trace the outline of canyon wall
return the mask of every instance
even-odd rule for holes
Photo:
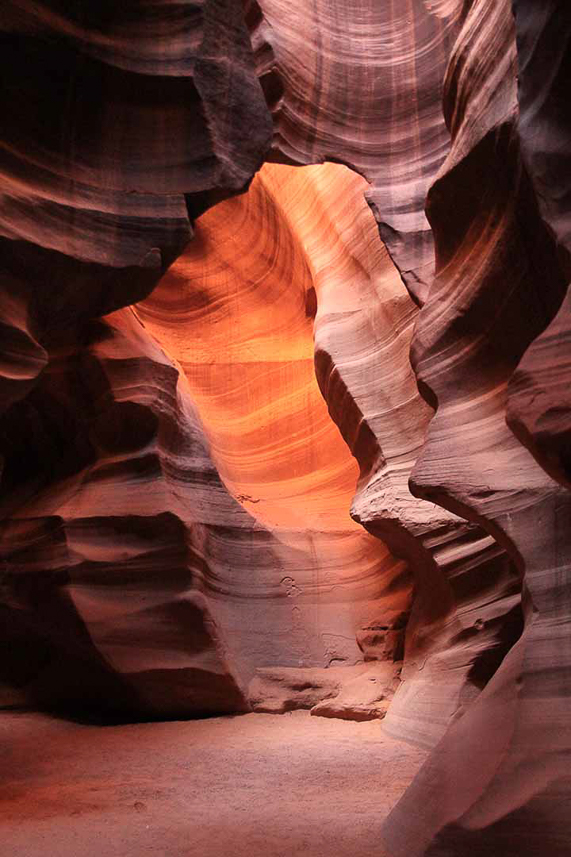
[[[195,468],[212,474],[211,494],[226,496],[201,442],[201,432],[173,363],[143,331],[129,309],[102,322],[97,320],[148,295],[192,235],[191,220],[211,202],[243,189],[261,164],[271,137],[271,117],[253,66],[252,46],[241,9],[233,2],[208,1],[200,6],[126,5],[7,2],[0,13],[4,65],[1,227],[2,395],[2,680],[9,700],[56,706],[111,709],[127,716],[237,710],[246,704],[204,597],[193,580],[201,572],[200,537],[189,539],[175,484],[178,473]]]
[[[560,856],[569,850],[569,825],[565,809],[570,788],[566,762],[569,751],[569,540],[565,525],[569,508],[564,476],[566,405],[556,392],[565,377],[565,314],[568,270],[564,223],[566,177],[559,151],[565,147],[567,102],[562,92],[570,19],[562,4],[518,4],[500,3],[471,3],[449,62],[444,105],[452,140],[451,150],[428,194],[427,209],[436,242],[436,276],[419,320],[412,350],[414,367],[422,389],[427,389],[438,407],[410,480],[414,492],[480,524],[504,546],[522,574],[523,632],[478,698],[451,727],[386,825],[387,841],[393,854],[533,854],[543,848]]]
[[[1,703],[134,719],[309,707],[324,716],[381,717],[390,734],[434,748],[426,764],[385,825],[381,838],[394,856],[568,853],[570,616],[569,593],[569,302],[568,49],[571,15],[558,0],[438,0],[315,2],[205,0],[200,4],[69,4],[12,0],[0,12],[5,73],[1,203],[0,357]]]

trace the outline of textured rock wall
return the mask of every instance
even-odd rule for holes
[[[491,535],[451,513],[413,498],[406,484],[423,442],[432,409],[421,402],[407,359],[415,314],[414,304],[388,282],[373,284],[374,252],[353,237],[351,251],[359,256],[360,277],[344,268],[319,270],[315,283],[324,283],[316,321],[317,375],[331,413],[360,464],[361,475],[352,510],[353,517],[409,561],[415,571],[416,596],[408,632],[404,679],[385,724],[396,734],[429,744],[438,740],[449,721],[480,690],[521,631],[520,587],[513,564]],[[287,15],[279,3],[261,3],[268,25],[261,35],[273,47],[274,65],[283,83],[283,99],[276,113],[273,157],[301,164],[328,158],[349,164],[372,183],[366,195],[390,253],[415,301],[422,303],[433,272],[432,236],[423,212],[425,194],[448,150],[449,136],[440,104],[448,54],[460,22],[460,4],[350,4],[343,8],[325,3]],[[325,247],[336,227],[337,211],[320,233]]]
[[[446,155],[448,138],[441,111],[441,94],[447,58],[456,31],[461,3],[411,0],[402,3],[355,0],[342,4],[319,0],[311,4],[291,4],[283,0],[260,0],[266,25],[258,29],[256,45],[266,44],[273,50],[273,66],[282,84],[283,98],[275,112],[273,158],[297,164],[310,164],[328,160],[339,161],[352,167],[370,182],[367,198],[379,223],[381,236],[416,300],[423,298],[433,273],[433,241],[424,212],[424,200],[430,181]],[[258,48],[265,73],[271,65],[266,52]]]
[[[416,492],[479,523],[496,537],[517,563],[523,580],[524,631],[480,696],[450,729],[387,824],[387,841],[394,854],[533,854],[544,848],[559,856],[569,851],[569,825],[565,810],[569,785],[565,762],[570,744],[567,682],[569,677],[568,537],[564,523],[568,515],[568,494],[539,466],[548,450],[547,470],[560,474],[565,404],[559,400],[551,423],[543,385],[550,378],[549,392],[556,396],[558,372],[565,372],[565,339],[561,329],[568,272],[555,210],[565,202],[552,172],[562,166],[545,153],[547,113],[555,152],[565,136],[554,106],[567,103],[562,98],[563,53],[546,49],[546,27],[559,30],[553,48],[568,38],[568,16],[561,9],[530,9],[531,4],[514,4],[515,26],[509,3],[474,2],[468,11],[448,69],[445,105],[454,145],[428,196],[428,212],[436,240],[437,274],[418,325],[413,349],[415,372],[439,403],[411,481]],[[533,59],[551,74],[529,81]],[[507,421],[535,453],[537,461],[510,430]],[[531,384],[539,401],[527,411]],[[516,85],[518,49],[520,62],[520,105]],[[553,351],[555,332],[560,336],[561,351]],[[553,429],[553,445],[546,439]]]
[[[404,563],[392,557],[383,543],[367,533],[348,516],[359,469],[331,419],[318,387],[314,370],[312,322],[319,287],[313,273],[324,244],[314,225],[326,205],[346,212],[347,246],[352,247],[360,237],[363,216],[378,244],[374,221],[362,196],[364,182],[341,166],[300,170],[267,164],[255,179],[247,194],[219,204],[197,222],[195,238],[149,298],[137,305],[136,314],[167,351],[181,363],[208,438],[214,462],[227,488],[265,533],[266,558],[251,556],[249,569],[236,567],[236,538],[230,521],[220,550],[216,608],[224,627],[232,627],[232,644],[247,675],[255,667],[325,667],[364,660],[357,641],[358,630],[379,621],[388,626],[409,606],[410,586]],[[357,265],[349,249],[331,232],[338,264]],[[389,270],[404,295],[404,289],[390,265]],[[322,228],[327,230],[329,221],[322,215]]]
[[[134,715],[233,710],[244,705],[207,605],[193,581],[201,563],[167,472],[172,472],[173,453],[168,444],[189,443],[179,465],[193,469],[193,438],[201,438],[186,396],[179,402],[178,371],[127,313],[120,323],[91,321],[147,295],[191,236],[190,219],[210,202],[244,188],[262,161],[271,137],[271,119],[257,76],[247,27],[237,3],[210,0],[198,6],[145,3],[136,5],[36,3],[23,1],[4,3],[0,16],[3,61],[0,241],[2,249],[0,286],[1,330],[2,461],[2,680],[9,687],[8,700],[111,708]],[[211,472],[215,496],[217,477],[204,451],[200,469]]]
[[[5,497],[13,503],[2,527],[3,579],[3,679],[20,692],[14,701],[61,708],[111,712],[127,717],[188,715],[242,709],[246,703],[227,657],[226,646],[201,590],[205,563],[181,487],[192,477],[199,493],[200,477],[208,480],[207,503],[211,521],[218,505],[223,521],[232,515],[235,506],[221,485],[208,456],[193,405],[174,365],[146,334],[128,308],[82,327],[82,338],[51,354],[49,363],[32,395],[9,411],[3,427],[9,470],[19,490]],[[22,458],[29,460],[23,472]]]
[[[429,0],[296,3],[212,0],[197,4],[69,4],[12,0],[0,12],[4,67],[0,218],[1,575],[0,688],[3,703],[113,711],[127,717],[192,715],[245,709],[283,710],[302,704],[325,716],[382,717],[392,733],[436,748],[385,827],[383,836],[393,855],[568,854],[569,652],[569,322],[569,11],[557,0]]]
[[[569,78],[569,58],[567,48],[571,21],[569,13],[561,3],[546,3],[539,7],[529,3],[514,3],[514,9],[518,60],[518,100],[520,109],[518,128],[522,157],[535,192],[541,216],[557,241],[560,265],[566,282],[570,280],[569,173],[568,155],[571,119],[566,96]],[[569,393],[566,377],[569,364],[569,296],[568,292],[557,314],[542,334],[536,338],[521,360],[510,382],[507,418],[511,428],[549,474],[569,488]]]

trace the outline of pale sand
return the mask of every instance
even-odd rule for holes
[[[0,714],[0,857],[145,857],[288,857],[301,854],[319,857],[380,857],[384,854],[379,835],[381,823],[413,777],[427,753],[385,736],[380,721],[360,723],[311,717],[306,711],[278,716],[260,714],[192,721],[112,726],[79,725],[34,714]]]

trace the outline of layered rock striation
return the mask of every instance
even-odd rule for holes
[[[428,196],[428,212],[436,240],[437,274],[420,318],[413,347],[413,363],[423,389],[428,389],[439,405],[412,477],[413,491],[475,521],[495,536],[515,561],[522,576],[524,630],[479,697],[452,726],[387,824],[387,841],[394,854],[532,854],[545,847],[553,854],[565,854],[569,846],[569,827],[564,808],[569,785],[564,763],[569,750],[568,695],[569,660],[565,641],[570,626],[567,599],[568,541],[562,522],[568,507],[568,493],[545,471],[561,474],[561,432],[546,418],[537,434],[531,428],[542,405],[540,382],[565,371],[565,336],[559,336],[563,351],[555,357],[553,335],[561,326],[568,275],[549,192],[548,160],[539,154],[546,129],[539,116],[559,99],[561,53],[554,52],[550,85],[537,79],[531,96],[529,76],[531,57],[546,64],[545,29],[529,30],[538,23],[558,28],[566,15],[516,7],[515,27],[509,4],[471,3],[448,69],[445,106],[453,140],[451,151]],[[539,400],[523,418],[532,387]],[[519,57],[522,77],[518,96],[516,82]],[[557,405],[564,420],[564,399]],[[533,110],[541,114],[530,124]],[[546,440],[552,430],[553,446]]]
[[[282,99],[274,109],[274,138],[271,157],[288,163],[309,164],[330,160],[348,165],[368,180],[367,198],[379,224],[381,236],[415,300],[423,300],[434,270],[432,235],[424,213],[424,201],[428,186],[447,153],[449,138],[441,110],[442,88],[448,55],[455,38],[462,4],[456,0],[437,2],[410,0],[404,3],[353,0],[342,5],[320,0],[312,4],[289,4],[281,0],[260,0],[265,25],[258,27],[256,42],[261,71],[272,69],[281,81]],[[273,60],[259,47],[264,44],[273,52]]]
[[[555,0],[458,0],[285,4],[280,0],[84,5],[10,0],[0,13],[5,73],[0,212],[0,575],[0,703],[137,718],[308,708],[321,717],[381,718],[390,733],[435,749],[382,831],[390,853],[400,855],[568,854],[569,652],[569,278],[569,12]]]
[[[235,710],[246,704],[219,645],[219,634],[193,577],[200,562],[187,542],[186,519],[166,479],[164,436],[177,433],[188,441],[201,434],[187,406],[179,403],[178,371],[126,310],[117,324],[96,320],[147,295],[191,237],[191,221],[210,201],[244,189],[261,163],[271,137],[271,118],[256,74],[248,29],[237,4],[210,0],[199,7],[146,4],[117,9],[106,3],[96,8],[24,1],[5,3],[0,16],[5,74],[2,101],[5,123],[0,158],[2,193],[0,204],[1,408],[6,409],[2,427],[2,678],[10,701],[112,709],[132,716]],[[153,557],[165,578],[164,588],[153,580]],[[200,684],[214,682],[201,700]],[[176,627],[186,627],[184,643]]]
[[[206,433],[212,456],[225,485],[264,532],[266,562],[252,555],[250,569],[240,572],[235,560],[244,538],[228,523],[217,561],[217,581],[211,592],[224,625],[232,627],[232,639],[247,674],[255,667],[320,668],[363,661],[357,638],[359,629],[380,620],[389,625],[410,606],[410,582],[404,563],[391,555],[383,543],[363,530],[348,514],[359,470],[329,414],[315,379],[312,326],[318,288],[313,271],[322,243],[312,230],[318,206],[349,204],[343,192],[352,185],[358,188],[351,201],[352,235],[358,237],[362,214],[375,225],[362,196],[362,181],[344,168],[331,166],[298,173],[290,167],[266,165],[254,180],[248,193],[220,204],[199,219],[194,239],[150,297],[136,306],[137,315],[168,352],[180,361]],[[316,172],[327,171],[325,186],[316,185]]]

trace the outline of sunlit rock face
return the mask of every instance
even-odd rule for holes
[[[194,239],[148,299],[136,306],[137,315],[167,353],[180,362],[201,419],[213,459],[225,485],[256,523],[249,535],[229,519],[223,531],[209,535],[208,562],[213,575],[205,583],[221,625],[232,628],[232,645],[241,666],[248,675],[255,666],[321,667],[362,662],[364,655],[358,644],[358,631],[378,623],[389,628],[409,606],[411,586],[404,562],[392,556],[386,546],[351,519],[349,512],[358,477],[358,466],[330,416],[319,389],[314,368],[313,316],[321,301],[321,284],[315,270],[327,263],[319,254],[327,251],[314,227],[320,218],[338,258],[330,268],[333,273],[358,264],[325,215],[327,205],[345,209],[348,247],[359,240],[364,225],[377,258],[375,269],[380,291],[385,280],[408,301],[405,291],[378,238],[374,221],[363,198],[363,181],[343,167],[331,165],[300,170],[266,164],[246,194],[218,205],[198,220]],[[328,285],[342,295],[343,281]]]
[[[512,564],[492,537],[474,525],[411,495],[407,482],[421,448],[432,410],[420,397],[410,365],[409,351],[417,310],[378,239],[373,219],[362,204],[359,184],[347,170],[331,167],[288,171],[283,203],[309,250],[317,297],[317,312],[315,322],[316,374],[331,414],[360,466],[360,476],[352,505],[352,517],[409,563],[416,595],[406,634],[406,658],[401,685],[384,726],[394,734],[431,746],[460,708],[476,695],[519,634],[521,621],[519,586]],[[379,616],[376,627],[364,628],[359,636],[365,648],[384,624]]]
[[[521,630],[519,582],[501,547],[477,527],[413,497],[406,486],[432,412],[418,394],[408,355],[417,310],[378,236],[376,224],[363,198],[364,181],[344,167],[329,165],[300,169],[266,164],[247,194],[220,204],[197,222],[195,239],[148,299],[137,306],[137,315],[170,355],[181,363],[210,444],[211,453],[226,487],[265,531],[266,555],[250,552],[243,572],[238,565],[244,534],[228,525],[222,542],[216,533],[206,559],[215,578],[207,580],[207,591],[222,626],[232,627],[232,648],[245,675],[257,667],[319,668],[354,664],[365,659],[402,661],[413,577],[418,595],[407,633],[403,680],[385,724],[395,734],[433,745],[460,708],[477,695]],[[265,711],[261,683],[255,687],[255,706]],[[409,562],[408,573],[380,541],[384,538],[397,556]],[[295,698],[290,695],[281,705],[294,708]],[[485,586],[474,585],[476,575],[485,576]]]
[[[0,12],[4,74],[0,217],[0,532],[0,703],[110,713],[132,719],[310,708],[315,716],[377,719],[393,734],[435,749],[384,828],[383,839],[393,857],[569,854],[570,689],[569,520],[569,45],[571,13],[557,0],[435,0],[286,3],[279,0],[84,5],[10,0]]]

